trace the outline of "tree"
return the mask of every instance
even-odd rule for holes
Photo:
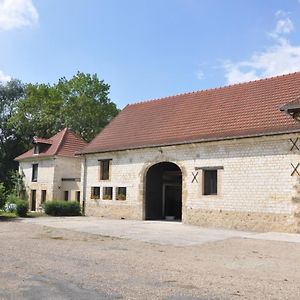
[[[4,183],[6,187],[10,188],[10,178],[9,174],[11,169],[16,169],[17,164],[14,160],[14,158],[25,150],[26,146],[23,142],[21,138],[15,132],[14,128],[9,126],[9,120],[15,112],[15,109],[19,102],[25,95],[25,89],[24,85],[18,80],[12,80],[5,84],[0,83],[0,182]]]
[[[10,119],[10,127],[15,128],[17,134],[26,137],[26,143],[29,143],[35,134],[41,137],[49,137],[65,127],[68,127],[88,141],[94,138],[97,133],[101,131],[118,112],[116,105],[108,98],[110,86],[102,80],[99,80],[96,74],[92,75],[79,72],[69,80],[63,77],[55,85],[43,84],[28,84],[26,88],[26,97],[19,101],[14,115]]]

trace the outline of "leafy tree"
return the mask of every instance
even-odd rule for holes
[[[3,182],[9,189],[10,178],[9,174],[11,169],[16,169],[17,164],[14,160],[15,157],[21,153],[26,149],[26,145],[23,143],[23,139],[15,132],[14,128],[9,126],[9,120],[15,112],[16,107],[21,99],[25,96],[25,88],[23,84],[18,80],[12,80],[5,84],[0,83],[0,182]]]
[[[99,80],[96,74],[92,75],[79,72],[69,80],[63,77],[55,85],[43,84],[29,84],[26,88],[26,96],[23,100],[19,101],[14,115],[10,119],[10,126],[16,129],[16,133],[27,138],[26,142],[29,143],[35,134],[41,137],[49,137],[65,127],[68,127],[88,141],[94,138],[97,133],[101,131],[118,112],[116,105],[109,100],[109,88],[111,87],[102,80]]]

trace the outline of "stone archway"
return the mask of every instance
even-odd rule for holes
[[[146,188],[145,203],[145,220],[182,220],[182,173],[180,168],[175,163],[169,162],[160,162],[150,167],[146,174],[146,180],[145,184]]]

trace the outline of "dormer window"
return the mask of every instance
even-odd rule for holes
[[[36,144],[34,146],[34,154],[39,154],[39,146],[40,145]]]
[[[34,147],[34,154],[39,154],[44,153],[49,149],[52,144],[52,140],[48,139],[45,139],[34,137],[33,141]]]

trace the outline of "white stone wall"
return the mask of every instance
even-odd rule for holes
[[[30,198],[31,194],[31,190],[36,190],[36,205],[37,209],[40,205],[41,199],[41,190],[47,190],[46,200],[52,200],[55,188],[54,183],[54,159],[48,159],[44,158],[44,159],[37,158],[37,159],[30,161],[21,161],[19,164],[19,168],[20,172],[23,171],[25,176],[24,179],[27,196]],[[38,164],[38,175],[37,182],[32,182],[32,164]],[[29,201],[30,207],[31,205],[31,201]]]
[[[64,199],[64,191],[69,191],[69,200],[75,200],[75,192],[80,190],[80,181],[62,181],[62,178],[76,178],[80,179],[81,175],[81,157],[68,157],[56,156],[55,161],[54,185],[56,188],[53,197],[53,199],[61,200]]]
[[[167,161],[175,163],[181,168],[183,176],[183,220],[187,222],[186,211],[208,210],[250,213],[251,212],[267,214],[281,214],[292,215],[297,209],[297,204],[292,201],[296,194],[297,174],[291,175],[293,170],[291,163],[295,165],[299,162],[299,151],[295,148],[290,152],[292,145],[289,139],[298,137],[294,134],[263,137],[249,138],[174,146],[122,151],[87,155],[87,182],[86,186],[87,196],[87,214],[105,215],[105,211],[109,211],[109,215],[119,217],[120,213],[126,207],[126,217],[130,217],[130,209],[133,217],[142,219],[144,215],[144,180],[147,169],[155,163]],[[90,200],[91,186],[110,186],[114,188],[120,186],[127,186],[127,200],[122,202],[114,200],[110,201],[104,200]],[[208,196],[203,195],[202,186],[202,170],[195,171],[195,167],[212,167],[221,165],[224,169],[218,171],[218,195]],[[111,159],[111,176],[109,181],[99,181],[99,159]],[[193,173],[198,172],[198,183],[192,183]]]
[[[62,181],[62,178],[76,178],[80,179],[81,173],[81,158],[76,158],[57,156],[50,158],[38,158],[31,160],[21,161],[19,165],[20,172],[22,169],[25,176],[24,180],[27,194],[30,200],[31,190],[36,190],[36,207],[38,208],[41,203],[41,198],[42,190],[47,190],[47,196],[46,201],[57,200],[62,200],[64,196],[64,191],[69,190],[69,200],[76,200],[76,191],[80,191],[80,181]],[[36,163],[38,164],[38,175],[37,182],[32,182],[32,165]],[[29,201],[29,202],[31,206],[31,201]]]

